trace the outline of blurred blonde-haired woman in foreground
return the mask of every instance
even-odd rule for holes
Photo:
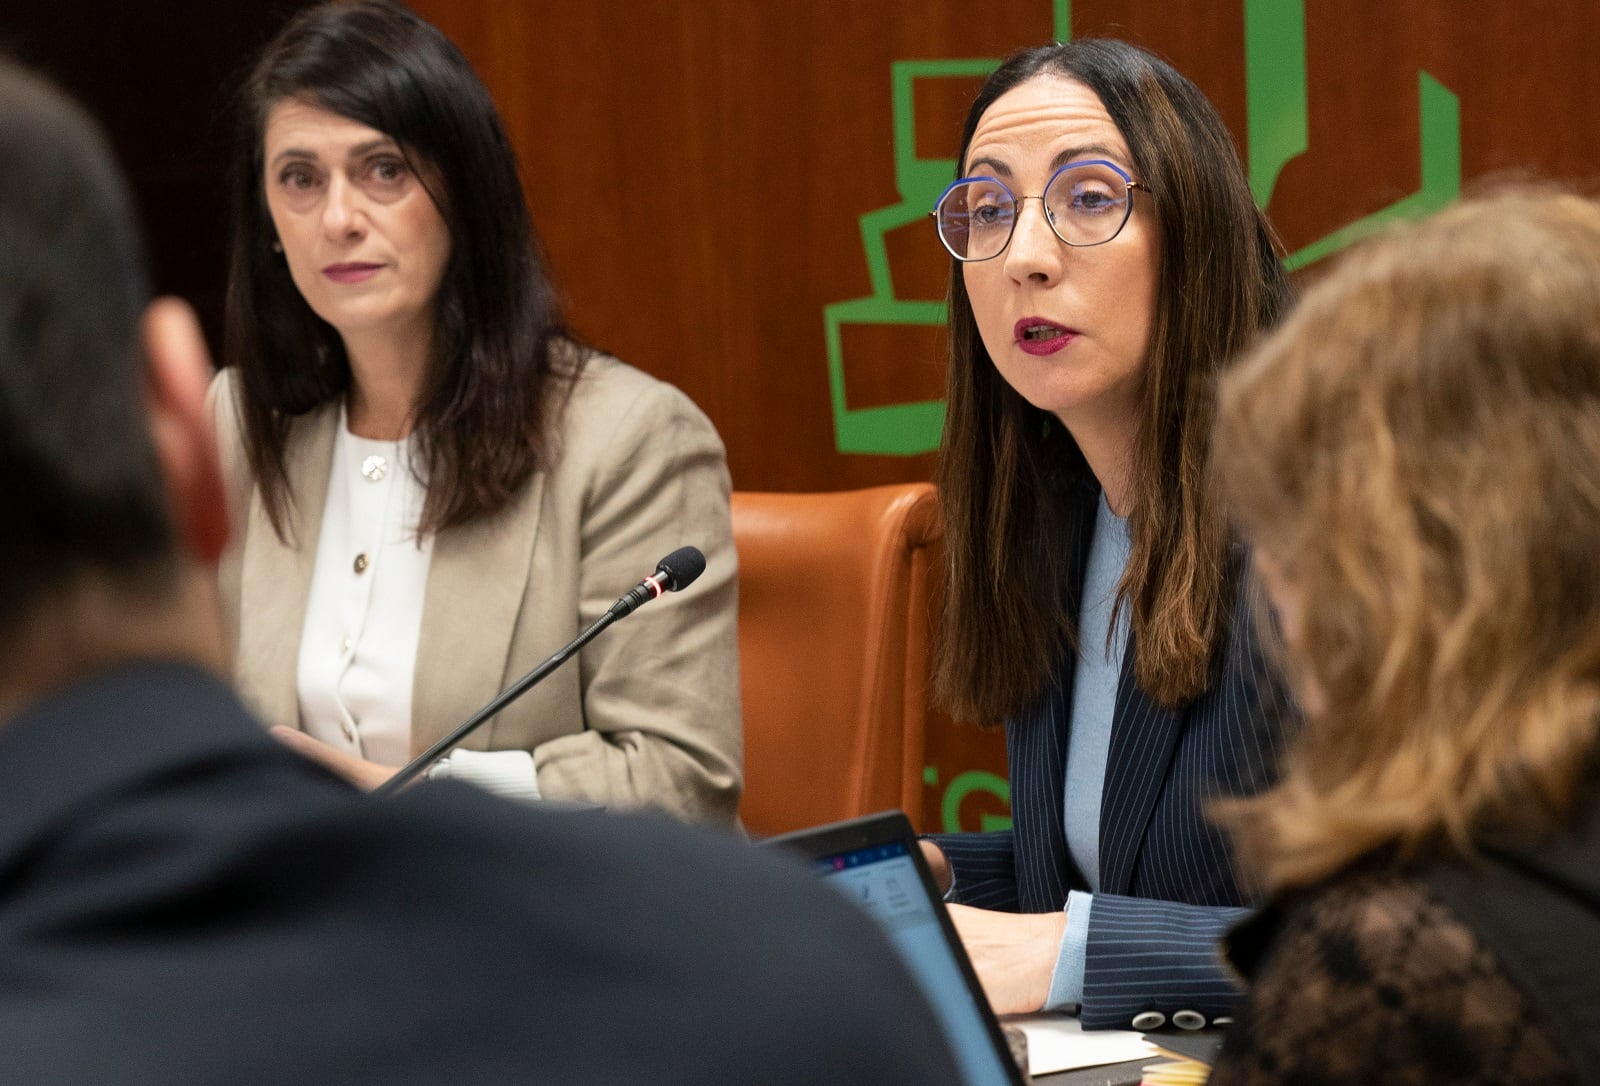
[[[1223,380],[1213,464],[1246,534],[1281,621],[1291,678],[1309,719],[1284,778],[1271,791],[1221,807],[1276,904],[1232,936],[1229,953],[1253,986],[1248,1010],[1225,1045],[1212,1081],[1580,1082],[1600,1065],[1600,822],[1596,806],[1597,716],[1600,712],[1600,206],[1575,196],[1522,190],[1469,202],[1365,245],[1316,286],[1283,327]]]

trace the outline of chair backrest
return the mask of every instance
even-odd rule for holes
[[[745,730],[745,791],[741,814],[747,828],[758,837],[896,807],[920,821],[932,597],[940,572],[942,529],[934,486],[918,483],[834,493],[792,494],[738,492],[733,495],[733,527],[740,565],[739,638]]]

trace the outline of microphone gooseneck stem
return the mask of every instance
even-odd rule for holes
[[[705,556],[695,547],[681,547],[657,563],[656,571],[618,600],[591,625],[565,646],[503,691],[460,725],[401,768],[387,781],[375,789],[373,795],[390,796],[420,775],[473,731],[558,668],[608,626],[669,591],[677,591],[693,583],[705,569]]]
[[[387,781],[375,789],[373,794],[379,796],[391,795],[428,769],[434,762],[498,712],[548,675],[617,619],[631,612],[632,608],[618,612],[620,601],[560,650],[506,689],[460,725],[406,765]]]

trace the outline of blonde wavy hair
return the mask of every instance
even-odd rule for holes
[[[1219,806],[1266,886],[1281,889],[1316,881],[1371,850],[1395,845],[1402,856],[1440,845],[1465,850],[1486,827],[1549,828],[1568,816],[1593,772],[1600,698],[1600,204],[1569,194],[1521,189],[1475,199],[1366,243],[1314,287],[1291,317],[1222,379],[1212,466],[1235,515],[1272,577],[1297,603],[1286,652],[1290,677],[1313,712],[1279,784],[1267,793]]]

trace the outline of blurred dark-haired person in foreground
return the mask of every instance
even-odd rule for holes
[[[295,748],[364,786],[375,786],[588,626],[669,552],[692,543],[708,556],[706,575],[583,648],[576,661],[506,708],[432,770],[508,795],[661,810],[682,819],[734,825],[742,786],[742,743],[736,627],[736,570],[724,449],[710,422],[682,392],[570,337],[530,221],[512,150],[489,93],[456,47],[426,20],[387,0],[316,4],[300,11],[264,49],[242,89],[230,187],[233,233],[223,365],[213,400],[238,541],[223,562],[221,582],[244,700]]]
[[[452,781],[423,784],[380,802],[269,738],[226,685],[214,567],[228,534],[206,397],[210,365],[193,313],[176,300],[150,302],[124,186],[88,118],[40,82],[0,62],[0,667],[0,1081],[36,1084],[682,1082],[945,1082],[956,1075],[931,1013],[870,921],[812,875],[718,835],[659,819],[536,811]]]
[[[1564,1083],[1600,1081],[1600,450],[1600,204],[1574,196],[1520,189],[1466,203],[1359,248],[1312,290],[1287,325],[1223,380],[1214,459],[1280,617],[1290,672],[1309,723],[1277,788],[1220,808],[1240,829],[1244,851],[1276,894],[1276,904],[1231,937],[1231,955],[1253,984],[1248,1013],[1227,1041],[1212,1082]]]

